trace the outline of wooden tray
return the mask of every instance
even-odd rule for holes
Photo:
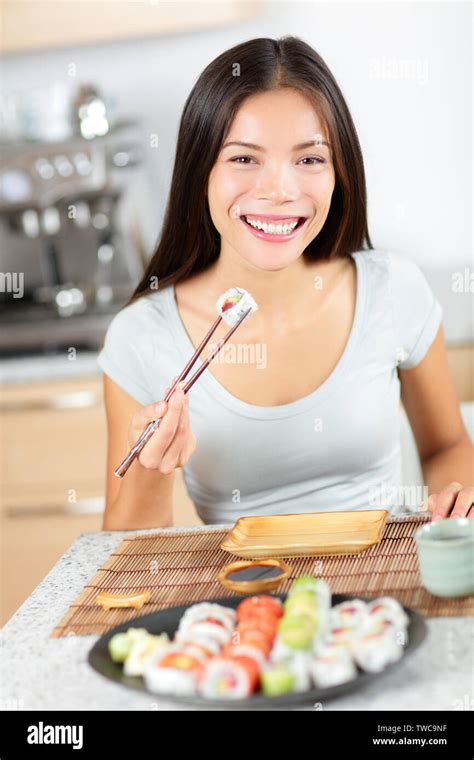
[[[388,510],[361,510],[363,511],[326,512],[249,517],[239,518],[221,546],[222,550],[244,558],[291,557],[336,554],[355,554],[363,551],[380,541],[387,518],[389,514]]]

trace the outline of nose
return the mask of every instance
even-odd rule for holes
[[[256,184],[255,191],[256,198],[260,200],[269,200],[275,205],[288,201],[295,200],[299,194],[295,178],[292,173],[291,168],[283,164],[278,164],[266,165],[259,174]]]

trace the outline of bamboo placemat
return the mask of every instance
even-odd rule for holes
[[[139,535],[125,539],[86,586],[51,634],[53,638],[75,635],[102,634],[113,627],[139,616],[170,607],[202,601],[214,597],[230,597],[235,595],[220,585],[217,579],[220,570],[236,558],[219,548],[228,531],[212,529],[199,532],[191,529],[179,533]],[[413,515],[406,517],[393,517],[388,520],[380,543],[357,555],[333,555],[292,558],[286,559],[293,572],[279,590],[284,594],[289,588],[293,578],[306,573],[313,574],[327,581],[334,593],[372,597],[388,595],[428,617],[474,615],[474,595],[457,599],[444,599],[433,596],[421,586],[415,543],[413,535],[422,522],[428,521],[431,517],[423,515]],[[144,589],[152,591],[150,601],[139,610],[129,609],[104,610],[95,601],[98,592],[102,590],[117,593]]]

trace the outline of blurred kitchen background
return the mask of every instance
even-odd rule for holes
[[[109,321],[130,295],[159,236],[172,169],[178,124],[186,97],[203,68],[223,50],[246,39],[262,36],[300,35],[324,56],[345,94],[360,134],[367,170],[371,235],[374,245],[407,254],[419,263],[443,306],[450,360],[466,420],[472,432],[473,281],[472,238],[472,90],[471,5],[459,3],[342,3],[245,1],[194,2],[61,0],[54,2],[0,1],[2,45],[0,117],[0,211],[1,549],[1,621],[6,621],[80,532],[100,529],[104,489],[106,437],[101,380],[95,357]],[[175,496],[175,523],[181,525],[199,522],[178,472]],[[407,474],[418,466],[411,432],[404,426],[404,454]]]

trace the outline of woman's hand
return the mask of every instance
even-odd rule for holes
[[[465,517],[474,518],[474,486],[464,486],[460,483],[455,481],[444,487],[438,494],[431,494],[428,498],[424,505],[426,509],[432,512],[432,520],[434,521],[449,517],[454,518]]]
[[[134,414],[129,429],[129,444],[133,446],[149,422],[159,418],[163,420],[139,455],[138,460],[144,468],[157,470],[163,474],[170,474],[178,467],[184,466],[196,448],[196,438],[190,427],[189,412],[189,398],[181,391],[185,383],[181,382],[171,397],[168,402],[159,402],[144,407]],[[165,397],[168,392],[168,387],[165,392]]]

